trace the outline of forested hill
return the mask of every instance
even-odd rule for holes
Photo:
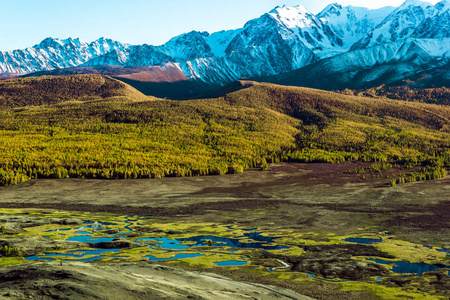
[[[17,184],[33,178],[154,178],[166,176],[184,176],[237,173],[253,167],[266,169],[268,163],[277,161],[339,163],[346,161],[374,162],[383,166],[395,165],[404,170],[392,183],[443,177],[450,166],[450,108],[445,106],[386,99],[351,96],[318,90],[244,81],[236,82],[230,92],[216,98],[184,101],[174,101],[147,97],[125,84],[106,76],[78,76],[50,77],[8,80],[0,84],[0,184]]]
[[[123,82],[104,76],[80,75],[74,76],[46,76],[0,81],[0,108],[3,109],[17,107],[31,106],[50,105],[68,101],[91,101],[100,100],[113,97],[123,97],[135,100],[147,98],[136,90]]]
[[[348,95],[356,95],[364,97],[368,97],[377,98],[383,97],[392,99],[426,103],[444,105],[450,106],[450,88],[445,87],[435,88],[410,88],[407,86],[387,86],[383,85],[378,87],[362,90],[356,90],[344,89],[341,93]]]
[[[411,99],[407,98],[410,102],[396,100],[379,97],[369,97],[339,94],[334,92],[307,88],[282,86],[266,83],[246,82],[242,81],[241,87],[252,86],[223,96],[230,105],[246,106],[256,108],[268,108],[301,120],[305,123],[318,125],[325,120],[334,119],[353,119],[352,115],[372,118],[377,121],[384,118],[392,118],[439,130],[446,129],[450,124],[450,110],[439,105],[428,105],[417,103],[412,103]]]

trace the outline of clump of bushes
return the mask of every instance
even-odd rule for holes
[[[411,172],[403,175],[394,180],[391,181],[391,186],[395,186],[397,184],[406,183],[410,183],[419,181],[432,180],[440,179],[448,175],[448,171],[444,168],[439,168],[435,169],[429,168],[425,168],[420,172]]]
[[[4,245],[1,249],[0,247],[0,254],[1,254],[6,257],[13,257],[22,256],[23,251],[24,252],[23,248],[22,250],[16,247],[12,247],[8,245]]]

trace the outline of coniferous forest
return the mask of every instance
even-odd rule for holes
[[[352,93],[342,94],[305,88],[289,87],[240,80],[237,90],[212,99],[177,101],[148,97],[128,85],[108,77],[92,75],[61,76],[6,80],[0,83],[0,185],[17,184],[35,178],[90,178],[109,179],[212,175],[241,172],[249,168],[267,169],[269,163],[282,161],[312,163],[373,162],[373,169],[396,166],[405,171],[391,180],[391,184],[440,178],[446,175],[450,165],[450,108],[444,104],[423,103],[432,101],[405,101],[399,97],[364,97],[364,93]]]

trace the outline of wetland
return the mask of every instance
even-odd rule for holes
[[[446,299],[450,294],[450,265],[449,206],[450,178],[389,187],[388,179],[380,177],[364,181],[360,175],[344,173],[355,165],[295,164],[280,163],[271,165],[268,171],[249,170],[241,174],[220,176],[131,180],[33,180],[20,185],[0,188],[0,222],[3,229],[0,237],[2,273],[17,274],[0,285],[0,296],[20,300],[19,287],[26,287],[25,277],[44,273],[55,281],[51,287],[35,280],[28,283],[41,287],[29,292],[31,296],[56,294],[93,296],[95,291],[69,288],[75,282],[87,282],[101,273],[124,274],[125,270],[142,279],[145,272],[164,274],[181,282],[183,276],[213,276],[203,278],[196,291],[179,292],[185,295],[202,295],[215,276],[226,278],[229,290],[235,290],[235,300],[262,285],[271,288],[256,291],[258,299],[269,299],[275,295],[289,299],[313,298],[320,299]],[[147,297],[151,291],[143,284],[130,293],[137,299]],[[172,293],[165,296],[176,299],[175,289],[167,288]],[[67,286],[58,291],[55,286],[63,281]],[[124,286],[132,277],[122,280]],[[85,271],[91,275],[80,276]]]

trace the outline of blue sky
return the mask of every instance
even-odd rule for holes
[[[164,43],[172,37],[193,30],[213,32],[228,29],[241,28],[248,20],[258,17],[279,5],[304,5],[316,14],[330,3],[338,2],[343,5],[363,6],[373,8],[384,6],[399,6],[404,0],[376,0],[267,0],[0,0],[0,6],[2,13],[0,20],[0,51],[20,49],[35,45],[47,37],[66,38],[70,37],[74,38],[78,37],[86,42],[90,42],[101,37],[105,37],[131,44],[146,44],[158,45]]]

